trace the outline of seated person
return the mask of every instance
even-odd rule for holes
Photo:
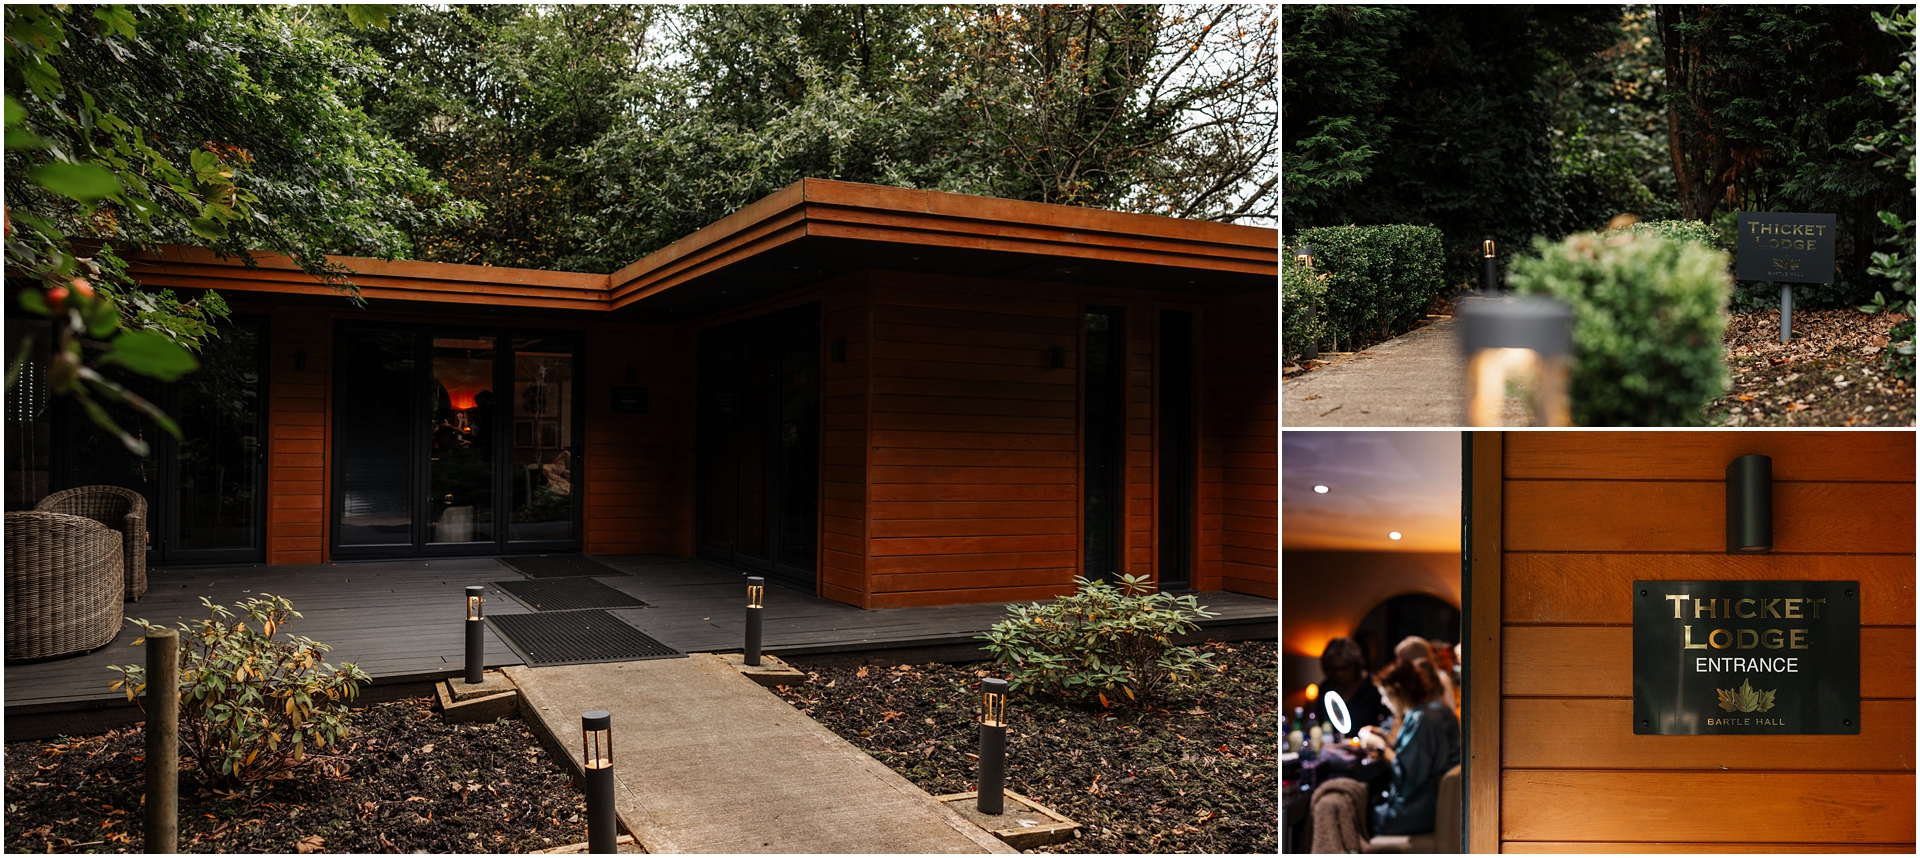
[[[1383,800],[1374,806],[1369,816],[1373,835],[1423,833],[1434,829],[1441,776],[1461,761],[1458,723],[1428,675],[1432,665],[1423,658],[1412,661],[1397,660],[1381,677],[1381,688],[1390,707],[1401,723],[1395,737],[1374,727],[1362,728],[1361,740],[1363,747],[1380,752],[1391,767],[1391,781]]]
[[[1323,690],[1337,692],[1347,708],[1351,720],[1346,736],[1356,735],[1361,727],[1381,724],[1387,717],[1385,704],[1372,676],[1366,669],[1365,657],[1360,646],[1348,636],[1329,641],[1320,658],[1323,675],[1321,686]]]
[[[1440,671],[1440,662],[1436,657],[1431,645],[1426,639],[1416,636],[1409,636],[1395,647],[1395,656],[1398,661],[1415,662],[1425,659],[1428,663],[1424,671],[1430,680],[1437,683],[1436,693],[1445,703],[1447,707],[1457,712],[1459,708],[1457,704],[1450,676]]]

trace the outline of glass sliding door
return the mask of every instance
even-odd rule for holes
[[[1195,448],[1193,441],[1192,316],[1191,312],[1162,310],[1160,316],[1158,391],[1158,583],[1161,590],[1184,589],[1190,587],[1194,516]]]
[[[505,331],[453,331],[424,328],[383,327],[341,329],[335,403],[337,477],[335,551],[346,557],[368,557],[574,550],[580,546],[579,440],[582,430],[579,336]]]
[[[1114,581],[1125,568],[1120,551],[1120,508],[1124,497],[1123,470],[1125,409],[1124,404],[1124,317],[1121,308],[1088,306],[1084,315],[1083,389],[1084,393],[1082,560],[1082,575],[1090,580]]]
[[[818,542],[820,347],[818,307],[811,306],[704,332],[700,338],[698,376],[700,442],[697,447],[698,543],[701,555],[754,569],[812,592]]]

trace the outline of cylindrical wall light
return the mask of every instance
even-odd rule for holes
[[[764,577],[750,576],[747,580],[746,624],[744,654],[744,663],[749,666],[758,666],[761,662],[762,624],[764,589]]]
[[[483,586],[469,586],[465,588],[466,598],[465,681],[472,686],[484,683],[484,659]]]
[[[1468,357],[1468,424],[1476,426],[1502,426],[1506,383],[1510,375],[1533,379],[1535,426],[1572,426],[1567,386],[1572,339],[1572,314],[1566,304],[1545,297],[1508,298],[1464,300],[1456,314],[1461,324],[1463,349]]]
[[[1773,539],[1771,480],[1771,458],[1763,455],[1746,455],[1736,459],[1726,468],[1726,522],[1727,554],[1766,554],[1771,552]]]
[[[1494,236],[1483,236],[1483,292],[1489,296],[1493,295],[1497,288],[1497,257],[1496,244]]]
[[[614,854],[617,850],[617,821],[614,804],[613,754],[611,746],[610,712],[606,710],[591,710],[582,714],[583,764],[587,805],[588,851],[594,854]]]
[[[1005,679],[989,678],[981,681],[982,703],[979,748],[979,776],[977,810],[984,814],[999,815],[1004,811],[1005,745],[1007,729],[1005,711],[1008,683]]]

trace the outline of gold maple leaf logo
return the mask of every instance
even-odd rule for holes
[[[1787,271],[1795,271],[1799,266],[1798,260],[1790,257],[1772,259],[1772,263],[1776,268]]]
[[[1766,712],[1774,706],[1775,695],[1777,690],[1759,691],[1752,689],[1748,681],[1744,680],[1739,689],[1715,689],[1718,695],[1720,707],[1729,712]]]

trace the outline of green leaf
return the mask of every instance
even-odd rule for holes
[[[190,352],[162,334],[151,331],[134,331],[123,334],[112,341],[110,351],[102,358],[102,362],[119,364],[139,373],[167,382],[176,380],[181,376],[198,368],[198,361]]]
[[[372,27],[386,29],[390,25],[391,19],[399,10],[398,4],[356,4],[345,4],[344,10],[351,25],[361,29]]]
[[[136,38],[134,18],[131,12],[125,5],[111,4],[97,7],[94,12],[95,18],[100,21],[107,35],[115,35],[130,41]]]
[[[48,147],[45,141],[21,127],[8,126],[5,131],[5,149],[10,150],[44,149]]]
[[[22,308],[37,315],[50,316],[52,312],[46,301],[43,293],[34,289],[22,289],[19,298]]]
[[[207,218],[196,217],[190,219],[189,224],[192,232],[196,235],[209,240],[219,240],[227,237],[227,231],[225,225]]]
[[[89,202],[121,192],[123,186],[119,179],[110,171],[96,164],[85,162],[57,162],[42,165],[28,173],[34,182],[49,190],[83,202]]]

